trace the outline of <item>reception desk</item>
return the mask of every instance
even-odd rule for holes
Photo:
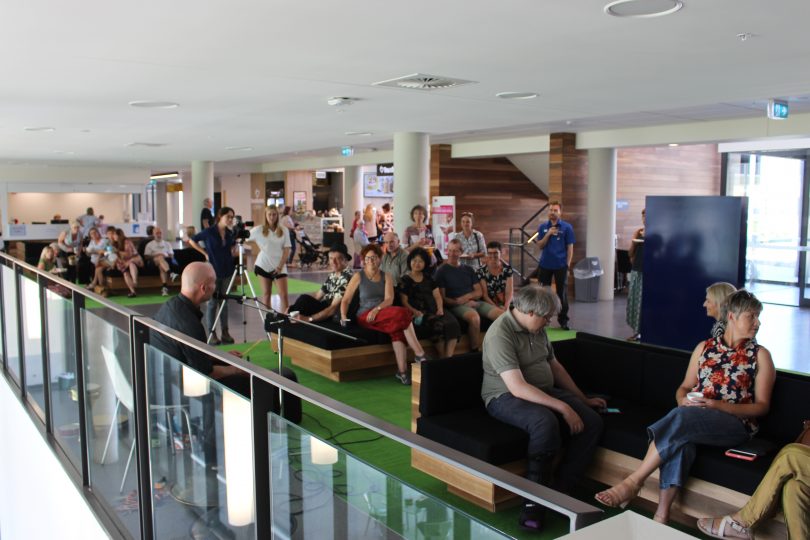
[[[3,238],[6,242],[13,241],[33,241],[56,240],[61,232],[69,228],[71,224],[6,224],[3,233]],[[142,221],[143,222],[116,223],[106,224],[109,227],[121,228],[128,237],[146,237],[146,227],[153,224],[153,222]]]

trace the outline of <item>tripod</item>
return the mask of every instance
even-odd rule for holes
[[[224,308],[229,298],[229,294],[236,280],[237,276],[239,277],[239,292],[241,293],[238,300],[242,307],[243,342],[247,342],[247,324],[245,310],[245,304],[247,300],[252,300],[259,314],[263,327],[264,325],[264,319],[257,295],[249,278],[245,280],[244,251],[243,243],[241,241],[237,244],[238,250],[238,262],[232,274],[224,295],[220,295],[221,302],[217,310],[216,316],[209,331],[207,338],[206,343],[210,343],[215,331],[217,324],[220,320]],[[245,296],[245,282],[246,281],[252,297]]]

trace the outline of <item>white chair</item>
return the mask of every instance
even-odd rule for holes
[[[116,402],[100,464],[104,465],[114,429],[118,423],[118,414],[121,404],[130,412],[134,412],[134,395],[130,381],[122,369],[116,357],[111,350],[104,345],[101,345],[102,354],[116,397]],[[174,437],[171,416],[171,412],[177,410],[184,418],[190,441],[192,455],[194,450],[190,420],[188,413],[183,405],[150,405],[150,411],[156,411],[165,413],[167,423],[166,428],[170,443],[174,449]],[[132,442],[119,490],[119,493],[123,493],[123,488],[134,453],[136,440],[134,436]]]

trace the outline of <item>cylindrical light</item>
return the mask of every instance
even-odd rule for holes
[[[206,395],[210,392],[210,380],[194,370],[184,365],[182,370],[183,386],[183,394],[188,397],[200,397]]]
[[[254,522],[254,474],[252,450],[251,410],[249,401],[232,391],[223,388],[223,425],[227,515],[228,523],[233,526],[245,526]]]
[[[311,460],[314,465],[334,465],[338,460],[338,450],[326,443],[310,435]]]

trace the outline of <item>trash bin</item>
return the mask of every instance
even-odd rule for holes
[[[600,278],[604,273],[598,257],[585,257],[574,265],[573,272],[575,283],[575,300],[578,302],[597,302]]]

